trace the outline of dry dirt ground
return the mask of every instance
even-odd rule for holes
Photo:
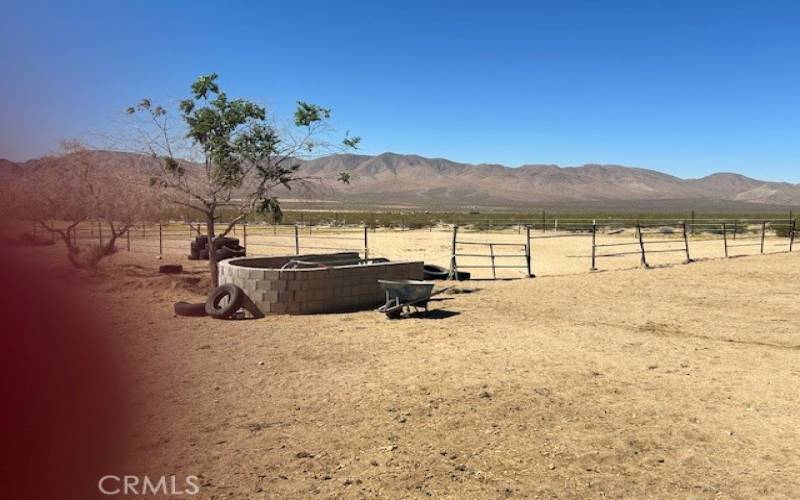
[[[141,390],[128,409],[140,419],[131,433],[130,470],[153,474],[201,475],[201,498],[265,499],[270,498],[797,498],[800,493],[800,327],[800,254],[782,254],[713,260],[649,270],[633,269],[508,281],[459,282],[457,293],[445,294],[430,316],[391,321],[376,312],[298,316],[274,316],[259,320],[229,321],[174,316],[170,305],[177,300],[199,301],[205,284],[201,264],[183,261],[189,272],[176,278],[156,275],[157,261],[146,255],[121,253],[110,261],[101,275],[83,281],[95,300],[106,305],[108,325],[118,329],[132,383]],[[399,236],[379,254],[395,257],[404,249],[446,259],[448,234],[432,242],[421,230]]]
[[[721,241],[693,242],[692,249],[703,261],[648,270],[638,268],[638,256],[619,257],[605,272],[587,273],[585,238],[543,240],[541,263],[561,275],[511,281],[468,281],[433,304],[431,315],[391,322],[375,311],[307,316],[280,316],[244,322],[175,317],[170,306],[177,300],[201,301],[208,284],[203,264],[172,257],[160,262],[146,252],[118,253],[95,275],[63,273],[64,279],[84,288],[105,312],[103,319],[121,347],[134,395],[126,409],[136,420],[129,437],[131,447],[125,473],[199,475],[203,479],[199,498],[651,498],[797,498],[800,490],[800,326],[800,255],[794,253],[719,259]],[[372,240],[373,255],[421,259],[447,265],[450,234],[444,231],[379,232]],[[465,241],[518,241],[520,236],[512,232],[502,235],[466,234]],[[187,266],[183,276],[158,276],[157,265],[175,261]],[[668,254],[654,264],[680,262],[682,255]],[[768,240],[768,251],[780,251],[786,240]],[[58,248],[31,250],[58,257]],[[623,234],[607,241],[631,241],[633,235]]]

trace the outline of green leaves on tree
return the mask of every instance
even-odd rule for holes
[[[338,181],[348,185],[351,183],[352,179],[352,175],[350,172],[345,171],[341,172],[340,172],[337,179]]]
[[[257,208],[258,212],[265,215],[269,215],[272,223],[277,224],[281,222],[283,218],[283,213],[278,199],[274,197],[269,197],[261,200]]]
[[[295,120],[295,125],[299,127],[303,126],[308,127],[314,124],[330,118],[331,114],[331,110],[314,104],[307,103],[302,101],[297,101],[298,106],[294,114]]]

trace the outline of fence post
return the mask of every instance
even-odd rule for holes
[[[637,222],[636,228],[638,236],[639,243],[641,254],[641,265],[645,268],[649,267],[646,260],[645,248],[642,234],[641,230],[640,223]]]
[[[246,253],[247,241],[247,224],[246,220],[242,222],[243,239],[243,243],[242,245]]]
[[[725,258],[729,257],[728,253],[727,234],[727,230],[726,223],[723,222],[722,225],[723,234],[724,248]]]
[[[294,229],[295,243],[296,251],[296,255],[300,255],[299,236],[299,232],[298,227],[295,223]]]
[[[695,210],[692,210],[691,213],[691,234],[694,235],[695,233]]]
[[[793,244],[795,236],[796,228],[796,222],[793,218],[791,222],[790,233],[789,252],[791,253],[793,248]]]
[[[738,221],[735,221],[734,223],[733,238],[734,242],[736,239],[737,232],[738,226]]]
[[[102,222],[99,222],[98,220],[98,233],[99,245],[102,246],[103,239],[102,234]]]
[[[364,225],[364,258],[367,259],[369,258],[368,241],[368,226]]]
[[[597,226],[596,224],[596,220],[593,220],[592,229],[592,241],[591,262],[591,266],[590,271],[597,271],[596,264],[596,230]]]
[[[536,276],[532,272],[531,253],[532,255],[531,249],[530,230],[530,226],[526,224],[526,245],[525,249],[526,253],[526,262],[527,266],[528,276],[530,278]]]
[[[129,226],[127,230],[126,230],[127,250],[129,253],[131,250],[131,243],[130,228]]]
[[[685,220],[683,223],[683,237],[685,245],[686,260],[686,264],[687,263],[693,262],[690,256],[688,240],[686,224]],[[692,228],[694,227],[693,225]]]
[[[494,252],[493,245],[492,243],[489,244],[491,263],[492,267],[493,279],[496,279],[495,258]]]
[[[162,224],[160,220],[158,225],[159,249],[159,255],[163,255],[163,235]]]
[[[456,256],[457,236],[458,226],[456,223],[453,227],[452,243],[451,250],[451,254],[450,269],[448,277],[450,279],[457,279],[458,275]]]
[[[764,252],[764,245],[765,235],[766,225],[766,221],[762,221],[762,229],[761,236],[760,253],[763,254]]]

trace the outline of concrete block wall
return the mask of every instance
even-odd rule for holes
[[[280,262],[280,258],[260,259],[262,258],[244,258],[227,260],[220,263],[220,283],[231,283],[241,287],[263,314],[298,314],[336,312],[376,307],[385,301],[384,293],[377,283],[378,279],[423,279],[423,262],[400,261],[335,267],[291,270],[265,269],[262,265]],[[301,259],[305,256],[291,256]]]

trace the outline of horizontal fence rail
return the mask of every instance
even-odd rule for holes
[[[470,241],[458,239],[458,225],[453,227],[449,279],[458,279],[459,269],[492,269],[492,279],[497,279],[497,269],[524,269],[528,277],[532,277],[530,250],[529,243],[487,242]],[[476,246],[488,248],[488,253],[459,253],[458,249],[459,245],[466,246]],[[459,264],[459,257],[470,258],[484,258],[489,260],[489,264]],[[495,248],[511,248],[522,249],[522,253],[512,254],[499,254],[495,252]],[[496,259],[524,259],[524,264],[498,264]]]
[[[571,248],[571,255],[556,255],[556,259],[569,258],[586,259],[590,270],[598,270],[606,259],[620,259],[606,267],[618,268],[632,256],[637,256],[641,267],[648,268],[655,263],[666,265],[677,263],[669,255],[679,255],[682,262],[688,263],[698,258],[733,257],[758,254],[792,252],[797,234],[797,221],[794,217],[777,219],[697,219],[692,220],[650,219],[639,221],[632,219],[565,219],[543,222],[538,220],[489,221],[490,225],[484,228],[472,221],[464,226],[441,224],[436,229],[453,232],[450,247],[450,277],[457,277],[459,269],[490,270],[492,278],[498,278],[500,270],[521,270],[526,277],[535,277],[537,255],[544,249]],[[380,231],[364,225],[313,225],[300,223],[292,225],[241,222],[233,225],[227,236],[237,238],[248,253],[263,254],[354,251],[368,258],[373,251],[370,247],[371,239],[393,234],[394,230]],[[115,240],[117,248],[139,253],[183,255],[189,253],[189,242],[207,233],[206,223],[167,221],[135,224]],[[87,221],[77,225],[70,233],[73,245],[102,245],[112,237],[108,225],[95,221]],[[50,223],[43,226],[35,223],[30,231],[38,238],[56,239],[56,235],[48,228],[56,227]],[[470,235],[499,235],[486,241]],[[572,242],[563,247],[556,242],[562,238]],[[217,228],[227,228],[227,223],[218,223]],[[62,223],[59,228],[64,229],[68,224]]]

